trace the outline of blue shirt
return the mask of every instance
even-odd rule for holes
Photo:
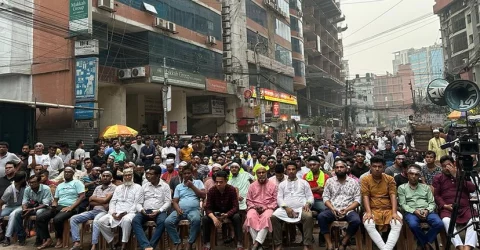
[[[22,202],[22,206],[30,203],[33,204],[37,202],[42,205],[42,204],[45,205],[50,206],[53,200],[52,194],[50,189],[47,185],[41,184],[40,183],[38,192],[35,193],[29,186],[25,190]]]
[[[179,205],[182,210],[184,209],[199,208],[200,203],[200,199],[199,198],[192,189],[187,187],[184,183],[181,183],[176,186],[174,193],[174,198],[179,198]],[[193,180],[193,185],[200,190],[204,189],[204,186],[202,181],[198,180]]]
[[[85,192],[85,187],[83,183],[81,181],[77,180],[73,180],[69,182],[64,182],[58,185],[58,186],[55,193],[55,198],[58,199],[58,205],[61,206],[69,206],[73,205],[78,198],[79,194]]]

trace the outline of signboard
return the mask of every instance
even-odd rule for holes
[[[74,119],[77,120],[82,120],[93,119],[95,110],[92,109],[95,108],[95,103],[93,102],[87,102],[85,103],[76,103],[75,107],[86,107],[91,109],[87,109],[75,108],[74,111]]]
[[[96,100],[98,77],[98,57],[90,57],[88,58],[78,58],[76,61],[75,84],[75,97],[77,101],[91,101]]]
[[[75,41],[75,56],[92,55],[98,55],[99,53],[99,41],[95,39],[91,39],[93,40],[83,40]]]
[[[273,102],[272,109],[273,117],[276,118],[280,117],[280,106],[279,102]]]
[[[252,91],[248,89],[244,91],[244,98],[246,99],[250,99],[252,96]]]
[[[294,121],[300,122],[300,115],[291,115],[291,119],[296,120]]]
[[[257,104],[254,108],[254,113],[255,117],[259,117],[261,113],[261,107],[258,105]]]
[[[227,87],[227,83],[224,81],[213,79],[206,78],[206,90],[208,91],[220,93],[228,93]]]
[[[198,102],[192,103],[192,114],[194,115],[209,114],[210,112],[210,102],[207,100],[202,101],[204,102]]]
[[[225,114],[225,102],[224,100],[216,99],[212,99],[211,102],[211,114],[214,115],[219,115],[224,116]]]
[[[91,8],[92,4],[92,0],[69,0],[69,30],[72,35],[87,34],[92,34],[92,10]]]
[[[167,67],[166,69],[167,79],[167,83],[172,85],[190,88],[205,89],[206,85],[206,79],[202,74],[192,73],[177,69]],[[164,67],[158,66],[151,66],[151,82],[156,83],[164,83]]]
[[[260,88],[261,95],[260,98],[263,99],[274,102],[278,102],[285,103],[293,105],[297,105],[297,97],[294,95],[289,94],[280,92],[273,90],[262,88]],[[256,94],[255,87],[251,87],[251,91],[253,92],[252,97],[256,99]]]

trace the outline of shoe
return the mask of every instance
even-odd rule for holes
[[[2,245],[3,247],[7,247],[11,245],[11,243],[9,237],[5,237],[4,242],[3,240]]]
[[[18,245],[21,246],[25,246],[26,244],[26,237],[19,237],[18,241]]]

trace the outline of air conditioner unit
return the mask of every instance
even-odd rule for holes
[[[223,54],[223,58],[232,58],[232,52],[230,51],[224,51]]]
[[[266,5],[270,5],[271,1],[269,0],[264,0],[264,4]]]
[[[131,75],[132,73],[132,78],[137,77],[145,77],[145,67],[134,67],[136,68],[132,68]]]
[[[222,9],[222,15],[225,15],[230,13],[230,6],[223,6]]]
[[[224,14],[226,15],[222,15],[222,21],[226,22],[229,21],[230,21],[230,15],[228,14]]]
[[[231,26],[230,22],[223,22],[223,28],[230,29],[231,27]]]
[[[232,64],[232,59],[228,58],[224,58],[223,60],[224,64],[224,66],[231,66]]]
[[[168,27],[167,28],[168,21],[165,20],[160,18],[156,18],[155,21],[155,27],[163,29],[167,29]]]
[[[231,44],[224,44],[223,48],[225,52],[226,51],[231,51]]]
[[[207,43],[211,45],[215,45],[216,43],[216,38],[213,36],[208,36],[207,39]]]
[[[101,9],[106,10],[110,12],[112,12],[114,9],[114,0],[98,0],[98,3],[97,7]]]
[[[176,24],[172,22],[168,22],[167,27],[168,30],[174,33],[175,31],[176,33]]]
[[[223,38],[223,43],[226,44],[230,44],[231,42],[231,37],[226,36],[224,37]]]
[[[231,82],[232,80],[232,75],[224,75],[224,78],[226,82]]]
[[[241,78],[237,80],[237,84],[241,86],[245,85],[244,84],[244,79],[241,79]]]
[[[131,69],[119,69],[117,73],[118,79],[127,79],[132,78],[132,73]]]
[[[298,11],[298,13],[297,11],[298,17],[303,17],[303,12],[302,11]]]
[[[224,30],[223,31],[223,37],[227,37],[231,36],[231,30],[230,29],[226,29]]]
[[[224,71],[227,73],[232,73],[233,72],[233,68],[230,66],[226,66],[228,67],[224,67]]]

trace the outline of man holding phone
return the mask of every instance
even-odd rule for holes
[[[171,204],[171,197],[170,188],[168,184],[160,178],[162,170],[159,166],[153,166],[147,170],[146,175],[148,182],[142,186],[143,197],[144,197],[143,203],[137,204],[137,213],[132,223],[133,230],[141,249],[150,250],[155,249],[164,231],[164,222],[167,217],[167,212]],[[151,219],[156,222],[155,232],[149,242],[143,229],[143,224]]]

